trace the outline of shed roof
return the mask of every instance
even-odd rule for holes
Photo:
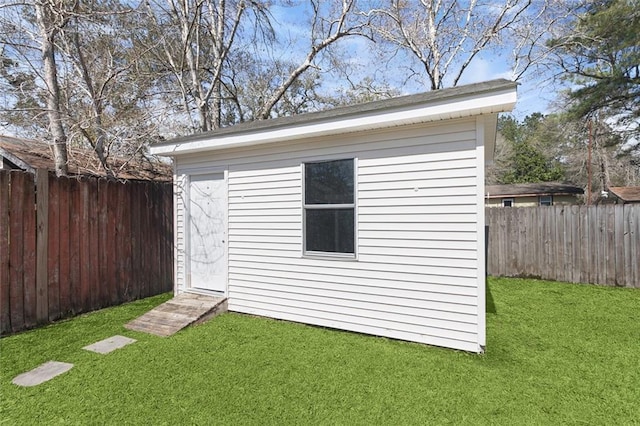
[[[631,203],[640,202],[640,186],[628,186],[626,187],[608,187],[609,191],[613,193],[617,197],[626,203]]]
[[[539,183],[527,183],[517,184],[495,185],[488,185],[484,188],[488,198],[520,197],[531,196],[564,195],[574,195],[583,194],[584,190],[580,187],[570,184],[555,182],[543,182]]]
[[[333,135],[366,130],[373,130],[401,125],[414,124],[486,114],[494,114],[511,110],[515,104],[517,83],[503,79],[490,81],[377,101],[336,108],[329,110],[271,119],[248,122],[212,131],[156,143],[151,146],[152,154],[169,155],[176,155],[304,138]]]
[[[19,168],[33,173],[37,169],[55,170],[52,149],[50,145],[42,141],[0,135],[0,155]],[[116,176],[121,179],[144,180],[172,180],[172,171],[169,165],[155,161],[147,161],[137,158],[130,159],[114,156],[110,156],[108,160]],[[69,174],[78,175],[107,176],[94,153],[84,149],[68,148],[68,166]]]

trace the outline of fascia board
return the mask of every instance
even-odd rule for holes
[[[157,155],[178,156],[178,155],[280,142],[372,130],[451,119],[503,112],[512,110],[516,101],[516,88],[510,88],[499,91],[444,100],[423,105],[352,116],[317,122],[302,123],[292,126],[235,134],[231,133],[218,137],[212,134],[211,138],[183,141],[151,147],[151,153]]]

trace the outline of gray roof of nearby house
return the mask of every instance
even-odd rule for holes
[[[497,79],[491,81],[426,92],[348,106],[339,107],[327,110],[265,120],[256,120],[193,135],[185,136],[165,141],[159,141],[152,145],[157,146],[175,144],[187,141],[191,142],[201,139],[278,129],[286,127],[304,124],[328,122],[333,120],[347,118],[364,114],[382,112],[388,110],[407,108],[426,103],[430,104],[445,103],[458,98],[470,95],[497,91],[503,89],[515,89],[517,83],[504,79]]]
[[[636,202],[640,203],[640,186],[628,186],[626,187],[608,187],[609,191],[613,193],[617,197],[621,200],[626,203],[636,203]]]
[[[43,141],[0,135],[0,156],[11,164],[19,169],[33,173],[38,169],[55,170],[52,149],[50,145]],[[172,179],[172,170],[170,165],[154,161],[149,161],[138,157],[132,158],[124,158],[110,155],[109,163],[117,178],[136,180],[159,180],[166,181]],[[85,149],[68,148],[68,168],[69,174],[78,175],[107,176],[97,157],[93,152]]]
[[[583,194],[584,190],[580,187],[570,184],[555,182],[544,182],[540,183],[527,183],[519,184],[497,185],[486,185],[485,190],[487,198],[523,197],[528,196],[568,195],[576,195]]]

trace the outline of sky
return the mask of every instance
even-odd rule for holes
[[[355,80],[367,76],[380,84],[384,78],[390,85],[399,89],[404,94],[418,93],[425,90],[425,83],[415,78],[406,81],[407,73],[403,71],[396,71],[393,67],[386,69],[379,64],[380,59],[373,54],[371,42],[361,37],[350,37],[340,40],[338,46],[345,54],[345,58],[354,65],[355,74],[349,76]],[[558,84],[558,80],[550,82],[548,77],[534,70],[530,70],[518,80],[518,100],[513,115],[520,120],[535,112],[549,113],[553,111],[553,103]],[[303,2],[298,2],[292,7],[274,7],[272,11],[276,24],[275,29],[287,38],[298,39],[292,50],[283,55],[295,61],[308,49],[308,29]],[[509,52],[505,47],[504,51],[485,51],[475,57],[461,78],[459,84],[470,84],[500,78],[512,79]],[[325,87],[337,89],[344,86],[344,82],[330,77]],[[394,58],[396,64],[406,63],[410,59],[406,56],[399,55]],[[399,65],[398,70],[405,66]],[[419,66],[413,68],[418,70]]]

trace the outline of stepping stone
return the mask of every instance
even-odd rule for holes
[[[75,365],[68,363],[53,361],[49,361],[28,372],[16,376],[11,382],[17,385],[26,387],[38,385],[52,379],[57,376],[70,370]]]
[[[83,349],[94,352],[102,354],[106,354],[130,344],[136,342],[136,339],[129,338],[124,336],[116,335],[90,345],[83,347]]]

